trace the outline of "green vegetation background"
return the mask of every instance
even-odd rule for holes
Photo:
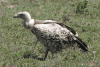
[[[100,67],[100,26],[100,0],[88,0],[87,6],[84,2],[86,0],[0,0],[0,67]],[[23,27],[23,20],[19,19],[14,19],[13,16],[15,14],[21,11],[27,11],[31,14],[32,18],[36,19],[45,20],[55,20],[61,22],[62,22],[75,29],[78,33],[80,38],[88,44],[89,48],[89,50],[93,53],[84,54],[82,53],[78,50],[74,50],[70,49],[64,50],[61,52],[57,53],[55,58],[53,60],[50,53],[49,52],[48,57],[45,61],[41,61],[37,59],[37,57],[39,58],[44,57],[44,51],[43,46],[39,41],[34,50],[34,47],[36,40],[35,36],[28,30]],[[84,9],[83,6],[86,6]],[[81,4],[83,5],[78,5]]]

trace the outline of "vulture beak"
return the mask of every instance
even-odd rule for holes
[[[18,14],[16,14],[12,17],[14,18],[18,18]]]

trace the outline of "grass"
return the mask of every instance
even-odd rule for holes
[[[82,14],[77,14],[75,13],[77,6],[79,3],[85,1],[83,0],[61,0],[20,0],[1,0],[0,3],[0,67],[99,67],[100,65],[100,39],[100,31],[99,33],[100,27],[100,23],[99,19],[100,15],[100,1],[98,0],[88,0],[88,2],[87,6],[84,10],[84,13]],[[69,20],[64,22],[64,23],[73,28],[78,32],[80,38],[88,44],[89,48],[89,50],[93,53],[84,54],[82,53],[78,50],[71,50],[70,48],[66,50],[63,50],[63,51],[56,54],[54,55],[58,56],[53,59],[51,59],[51,54],[49,53],[46,61],[41,61],[34,58],[40,57],[38,58],[40,58],[44,56],[44,51],[43,46],[42,44],[38,42],[35,49],[33,49],[35,44],[36,39],[34,35],[28,30],[25,29],[22,24],[24,22],[20,19],[13,19],[13,15],[21,11],[27,11],[31,14],[32,18],[37,19],[45,20],[46,19],[52,19],[61,22],[63,22],[63,15],[66,15],[69,19]]]

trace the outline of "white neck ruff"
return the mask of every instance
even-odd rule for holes
[[[28,29],[32,30],[34,25],[34,19],[30,19],[29,21],[25,21],[23,22],[23,26],[27,29]]]

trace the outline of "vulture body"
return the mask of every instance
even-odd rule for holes
[[[20,12],[14,15],[14,18],[20,18],[24,20],[23,24],[25,28],[31,30],[31,31],[44,46],[45,52],[45,54],[44,61],[47,57],[48,51],[50,51],[52,55],[57,52],[61,51],[61,50],[65,48],[63,47],[67,47],[74,46],[77,42],[77,46],[83,50],[85,52],[89,51],[88,50],[87,44],[81,40],[78,36],[77,32],[73,29],[66,25],[61,23],[56,22],[58,21],[48,20],[37,20],[31,19],[31,17],[29,13],[25,11],[24,12]]]

